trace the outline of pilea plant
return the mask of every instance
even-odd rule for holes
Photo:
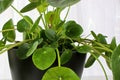
[[[101,34],[95,34],[95,32],[91,30],[91,34],[93,37],[93,39],[89,39],[88,37],[84,36],[82,36],[83,30],[80,24],[77,23],[73,20],[66,20],[67,17],[71,6],[79,2],[81,0],[29,0],[29,4],[27,5],[21,10],[16,9],[13,5],[12,6],[13,0],[0,0],[0,13],[1,13],[9,7],[11,7],[23,18],[20,20],[18,20],[17,24],[14,24],[12,19],[9,19],[3,26],[1,32],[3,37],[1,38],[0,43],[0,54],[1,54],[15,47],[19,47],[18,48],[17,56],[21,59],[25,59],[31,56],[34,64],[37,68],[41,70],[45,70],[48,69],[44,75],[42,79],[43,80],[80,80],[80,78],[76,75],[74,71],[69,68],[61,66],[66,63],[70,60],[70,59],[72,55],[72,51],[76,51],[80,54],[87,54],[89,51],[90,56],[87,61],[85,65],[86,68],[91,66],[95,61],[96,60],[99,62],[105,74],[106,78],[106,80],[108,80],[107,73],[106,73],[104,68],[99,59],[101,55],[106,61],[113,74],[113,79],[116,80],[120,80],[119,71],[120,73],[120,67],[119,69],[120,63],[120,45],[117,45],[116,40],[114,37],[111,42],[112,43],[107,43],[106,38],[107,37]],[[38,17],[34,22],[29,16],[21,14],[32,10],[36,8],[39,13]],[[16,31],[17,31],[23,34],[23,40],[21,41],[16,41]],[[66,9],[67,7],[67,12],[65,18],[61,20],[61,12]],[[58,66],[56,67],[50,67],[54,62],[57,58],[58,62]],[[51,10],[49,10],[49,6],[50,7],[54,8]],[[42,22],[42,24],[39,23]]]

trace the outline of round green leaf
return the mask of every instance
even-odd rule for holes
[[[25,16],[25,19],[21,19],[17,24],[17,30],[20,32],[29,31],[30,29],[30,24],[25,20],[26,18],[29,22],[33,23],[32,22],[31,18],[27,17],[29,16]]]
[[[62,67],[53,67],[55,68],[50,68],[45,74],[42,79],[43,80],[80,80],[80,79],[70,68]]]
[[[81,0],[47,0],[49,4],[55,7],[65,7],[70,6],[80,1]]]
[[[5,10],[12,4],[13,0],[0,0],[0,13],[1,13]]]
[[[56,58],[56,54],[54,49],[49,47],[45,47],[43,48],[38,49],[33,53],[33,57],[32,55],[33,62],[38,69],[43,70],[44,70],[51,66],[54,62]]]
[[[64,28],[65,26],[65,34],[69,37],[74,38],[80,36],[83,32],[83,30],[81,26],[74,21],[67,21],[69,22],[65,23]]]
[[[5,23],[2,29],[4,31],[2,33],[4,38],[8,41],[11,42],[15,41],[15,37],[16,37],[13,23],[12,19],[11,19]]]

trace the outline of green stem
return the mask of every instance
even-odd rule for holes
[[[106,61],[110,62],[109,57],[108,57],[101,53],[93,47],[91,47],[96,53],[100,55],[104,58],[106,59]]]
[[[100,65],[105,75],[106,79],[107,80],[108,80],[108,77],[104,67],[103,66],[100,60],[92,53],[90,54],[93,55]]]
[[[69,6],[66,14],[64,20],[65,21],[68,15],[70,10],[70,6]]]
[[[15,30],[17,29],[6,29],[8,30],[4,30],[0,31],[1,32],[6,32]]]
[[[60,54],[58,49],[56,49],[58,61],[58,67],[61,67],[61,63]]]
[[[19,15],[25,19],[25,21],[27,21],[30,25],[31,27],[32,25],[32,23],[23,16],[12,4],[11,6]]]
[[[44,11],[44,15],[39,12],[40,15],[43,15],[41,16],[42,22],[43,24],[45,29],[47,29],[47,24],[45,24],[45,20],[44,20],[43,16],[45,16],[45,12]]]
[[[106,47],[102,44],[95,41],[93,41],[94,43],[103,48],[104,48],[104,50],[112,53],[114,52],[110,49]]]
[[[27,42],[32,41],[31,40],[27,40],[13,44],[2,47],[6,49],[1,50],[0,53],[1,54],[15,47]]]

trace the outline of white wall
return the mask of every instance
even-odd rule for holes
[[[118,40],[119,43],[120,41],[120,27],[119,29],[120,23],[120,0],[81,0],[81,2],[71,8],[71,13],[70,11],[69,19],[73,19],[75,20],[83,26],[85,33],[84,31],[84,35],[89,34],[91,30],[93,30],[97,33],[102,33],[108,36],[109,36],[108,41],[114,36],[116,36]],[[0,55],[0,79],[6,79],[10,78],[10,73],[8,65],[7,57],[7,53]],[[104,76],[103,72],[101,68],[97,62],[90,68],[84,70],[83,76]],[[0,26],[2,26],[4,21],[5,23],[8,19],[8,17],[13,17],[14,19],[19,18],[18,15],[14,15],[14,12],[10,9],[9,9],[2,14],[0,14]],[[27,2],[23,1],[24,2],[20,3],[22,1],[20,1],[14,3],[16,7],[21,8],[19,9],[23,8],[20,6],[23,5]],[[108,73],[108,75],[111,75],[111,73],[107,67],[108,66],[105,66],[106,70]],[[37,13],[33,12],[33,13],[29,15],[37,15]],[[101,57],[101,60],[103,60],[103,64],[106,65],[104,60]],[[31,16],[34,18],[35,18],[35,16]],[[9,14],[9,15],[7,14],[8,12]]]

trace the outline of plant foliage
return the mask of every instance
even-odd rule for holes
[[[93,39],[83,35],[83,31],[84,31],[82,26],[74,20],[68,20],[66,19],[68,15],[71,6],[79,2],[81,0],[27,0],[30,2],[19,11],[12,4],[13,0],[0,0],[0,13],[4,13],[4,12],[8,7],[12,7],[22,18],[16,22],[18,23],[16,25],[13,20],[9,19],[3,26],[1,31],[2,37],[0,41],[0,54],[4,53],[6,51],[11,49],[15,47],[18,47],[17,55],[19,59],[26,59],[31,56],[34,64],[38,69],[43,70],[47,70],[42,79],[40,80],[80,80],[80,79],[74,71],[69,68],[61,66],[65,64],[70,61],[74,51],[80,54],[90,54],[90,55],[85,65],[86,68],[92,66],[96,60],[100,63],[101,67],[102,67],[106,77],[106,80],[108,80],[105,72],[103,66],[100,61],[99,58],[100,56],[104,58],[106,61],[109,67],[113,73],[113,76],[114,80],[120,80],[119,71],[120,73],[120,67],[119,69],[120,63],[120,45],[117,46],[116,40],[114,37],[111,41],[111,43],[108,43],[106,39],[107,37],[102,34],[101,33],[97,34],[93,31],[91,31],[91,35]],[[31,19],[31,17],[27,15],[25,15],[22,13],[29,12],[32,10],[37,10],[39,14],[36,18],[36,20]],[[16,41],[16,31],[20,33],[22,33],[23,40],[21,41]],[[61,15],[63,10],[67,10],[66,14],[62,20]],[[55,62],[56,58],[58,62],[58,66],[54,67],[50,66]],[[51,9],[49,10],[52,6],[52,11]]]

